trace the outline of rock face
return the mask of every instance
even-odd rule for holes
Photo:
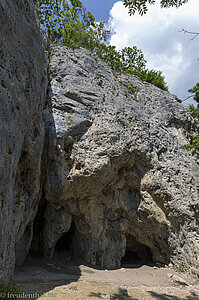
[[[181,147],[199,132],[199,125],[190,115],[189,109],[174,96],[149,84],[143,83],[136,77],[122,74],[114,74],[106,64],[86,50],[80,48],[72,50],[65,47],[54,46],[51,50],[50,67],[51,87],[48,88],[47,66],[40,36],[36,24],[33,3],[29,0],[1,0],[0,7],[0,151],[0,283],[9,279],[13,273],[14,265],[22,263],[28,254],[52,257],[58,250],[67,251],[91,264],[112,267],[120,266],[121,262],[150,261],[165,263],[172,262],[177,265],[191,266],[195,271],[199,266],[199,236],[198,161]]]
[[[46,64],[42,47],[40,35],[37,29],[32,1],[16,0],[0,0],[0,48],[0,212],[1,216],[0,221],[0,281],[7,281],[13,273],[15,262],[15,247],[17,262],[23,261],[28,253],[32,237],[32,228],[33,222],[37,209],[40,191],[41,159],[45,133],[45,128],[42,115],[46,93],[47,85]]]
[[[73,254],[84,259],[91,264],[107,267],[119,266],[123,257],[135,257],[140,260],[167,263],[172,260],[173,264],[199,267],[199,231],[198,164],[195,158],[182,148],[198,130],[198,123],[190,117],[189,109],[174,96],[147,83],[143,83],[135,76],[113,74],[106,64],[83,48],[72,50],[63,47],[52,47],[50,60],[52,112],[54,121],[50,120],[46,123],[48,130],[48,160],[45,187],[44,186],[46,203],[44,233],[44,255],[52,257],[58,241],[62,241],[64,249],[66,243],[70,243]],[[72,223],[73,234],[67,241],[67,233]]]

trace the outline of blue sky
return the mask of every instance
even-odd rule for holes
[[[156,4],[149,7],[148,13],[142,17],[137,14],[134,16],[129,16],[128,11],[124,6],[121,1],[113,0],[82,0],[83,4],[87,9],[91,11],[98,21],[103,18],[106,21],[107,25],[112,31],[111,44],[116,46],[117,49],[121,49],[127,46],[131,47],[136,46],[143,51],[149,69],[161,70],[169,87],[169,91],[182,99],[190,95],[187,90],[195,85],[199,80],[199,51],[198,53],[199,37],[191,41],[191,36],[180,32],[181,27],[189,31],[199,32],[199,20],[198,16],[199,6],[199,0],[189,0],[188,3],[178,9],[176,8],[161,9],[159,3],[160,0],[156,0]]]
[[[112,8],[114,3],[118,1],[116,0],[83,0],[82,2],[85,8],[86,7],[89,11],[93,12],[92,13],[95,17],[98,22],[101,19],[105,20],[107,22],[109,18],[109,14],[111,9]]]

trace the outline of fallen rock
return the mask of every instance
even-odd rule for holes
[[[185,285],[185,286],[189,286],[189,284],[185,281],[186,280],[181,277],[174,274],[168,274],[168,278],[170,279],[174,282],[178,284]]]
[[[190,269],[190,270],[192,274],[197,275],[195,276],[199,277],[199,269],[193,268]]]

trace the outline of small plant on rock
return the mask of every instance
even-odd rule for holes
[[[5,299],[17,298],[18,297],[19,299],[20,289],[14,282],[10,281],[8,282],[10,283],[6,284],[0,285],[0,298]]]

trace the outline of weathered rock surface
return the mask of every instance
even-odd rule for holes
[[[16,0],[0,0],[0,7],[0,112],[0,222],[0,282],[8,280],[13,272],[15,261],[15,246],[17,262],[24,260],[28,252],[32,238],[32,225],[37,209],[40,191],[41,159],[45,133],[45,128],[43,120],[42,113],[46,96],[47,83],[46,66],[40,35],[37,28],[32,1]]]
[[[123,257],[126,261],[130,259],[166,263],[170,261],[177,265],[192,266],[193,271],[199,268],[199,234],[198,161],[182,148],[199,130],[199,125],[190,115],[189,109],[174,96],[155,87],[140,81],[137,77],[112,73],[107,65],[88,51],[80,48],[72,50],[62,47],[52,47],[50,64],[51,90],[47,90],[47,67],[40,37],[36,24],[32,0],[2,0],[0,4],[0,177],[0,206],[1,210],[0,229],[0,282],[8,280],[13,273],[14,265],[22,263],[28,254],[38,254],[50,257],[61,247],[66,250],[94,265],[109,267],[120,266]]]
[[[74,254],[83,258],[89,263],[109,267],[119,266],[125,254],[136,252],[136,256],[142,260],[166,263],[170,261],[178,265],[199,267],[199,233],[198,162],[182,146],[190,141],[190,137],[198,132],[198,124],[190,115],[188,107],[181,103],[176,97],[149,84],[143,83],[135,76],[113,74],[106,64],[82,48],[71,50],[64,47],[53,47],[51,53],[50,69],[52,93],[52,110],[54,121],[47,122],[48,132],[48,163],[45,187],[45,198],[47,202],[44,230],[44,254],[52,257],[56,243],[64,233],[68,231],[71,221],[75,228],[71,246]]]

